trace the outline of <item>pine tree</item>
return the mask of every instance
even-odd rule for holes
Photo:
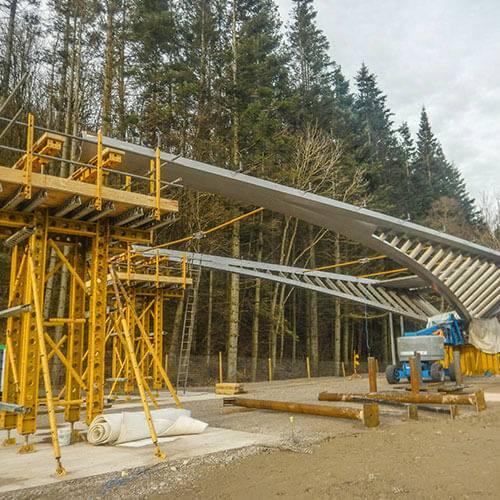
[[[413,198],[414,200],[413,171],[413,163],[415,159],[416,151],[415,145],[407,122],[403,122],[401,126],[398,129],[399,142],[398,140],[402,160],[404,167],[404,183],[402,187],[402,196],[401,203],[404,205],[406,214],[404,215],[408,220],[412,220],[415,216],[415,212]]]
[[[377,209],[395,215],[401,215],[401,208],[399,204],[401,185],[404,178],[404,168],[402,155],[393,129],[392,114],[387,105],[387,98],[378,87],[375,75],[363,64],[356,77],[357,92],[354,101],[354,111],[356,118],[355,156],[358,163],[365,166],[367,179],[369,184],[369,190],[372,195],[372,206]]]
[[[229,119],[227,128],[218,131],[221,137],[227,138],[229,155],[227,161],[231,168],[238,170],[257,169],[261,171],[265,168],[268,174],[272,171],[284,147],[282,136],[283,121],[282,110],[283,93],[286,88],[286,69],[284,57],[281,47],[280,24],[275,3],[271,0],[233,0],[230,5],[228,31],[231,35],[226,52],[227,64],[225,83],[226,107],[229,111]],[[233,274],[230,283],[228,353],[228,380],[236,380],[240,314],[240,300],[239,277]],[[240,227],[238,223],[233,225],[230,245],[232,257],[240,258]]]
[[[324,128],[328,126],[331,116],[335,78],[335,64],[328,55],[329,43],[325,35],[316,25],[317,12],[313,8],[313,0],[293,0],[292,21],[288,31],[288,45],[291,61],[291,83],[296,92],[297,97],[295,109],[291,110],[293,114],[292,121],[296,128],[302,128],[307,121],[312,122],[316,121]]]
[[[191,122],[193,156],[198,159],[217,162],[224,161],[224,148],[216,131],[221,129],[222,125],[227,118],[227,112],[222,104],[223,100],[221,90],[225,65],[224,52],[228,45],[228,35],[225,26],[227,15],[226,0],[181,0],[180,4],[181,26],[180,33],[183,50],[183,68],[186,80],[185,93],[190,92],[190,97],[192,112]]]
[[[231,108],[239,123],[239,149],[246,152],[244,158],[239,151],[232,168],[259,168],[274,163],[276,154],[284,147],[282,139],[284,97],[286,97],[287,77],[285,56],[281,47],[280,23],[275,3],[271,0],[236,0],[236,53],[231,56],[237,65],[235,77],[231,80],[232,84],[228,89],[228,94],[232,99]]]
[[[13,54],[15,32],[19,0],[8,0],[5,7],[8,12],[8,22],[5,37],[5,47],[3,55],[2,68],[2,75],[0,83],[0,95],[7,96],[8,92],[11,73]]]
[[[133,80],[132,88],[139,98],[133,103],[138,111],[135,119],[142,139],[151,144],[156,144],[159,137],[163,136],[163,141],[173,151],[179,151],[179,143],[178,132],[182,130],[177,121],[176,109],[177,87],[184,80],[177,70],[180,57],[180,50],[178,24],[175,14],[173,2],[169,0],[135,0],[131,14],[131,30],[132,34],[131,55],[135,63],[131,69]]]
[[[447,160],[440,144],[432,130],[426,110],[422,108],[419,128],[417,136],[417,150],[413,168],[414,172],[414,178],[416,206],[416,215],[421,218],[428,214],[434,202],[441,197],[453,198],[457,200],[468,222],[472,225],[480,222],[477,210],[474,205],[474,201],[468,195],[464,180],[456,167]]]

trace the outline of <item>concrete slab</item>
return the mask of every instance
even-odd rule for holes
[[[178,396],[182,404],[183,403],[202,401],[222,399],[227,396],[215,394],[215,392],[192,392],[188,391],[185,393],[180,392]],[[127,401],[122,397],[119,399],[114,401],[111,408],[107,411],[113,412],[118,411],[124,411],[125,409],[138,408],[142,408],[142,403],[139,397],[135,396]],[[173,399],[167,391],[161,391],[159,397],[156,398],[161,407],[167,406],[175,404]]]
[[[0,463],[4,465],[0,479],[0,494],[19,489],[39,486],[111,472],[119,471],[134,467],[151,466],[158,463],[151,446],[145,446],[134,448],[106,446],[93,446],[86,443],[80,443],[62,448],[62,461],[69,474],[61,478],[55,475],[55,462],[50,444],[39,443],[35,453],[19,455],[16,447],[8,448],[0,448]],[[258,445],[273,445],[279,441],[278,437],[218,428],[208,428],[204,434],[180,437],[171,442],[162,443],[161,448],[167,455],[169,460],[185,459],[223,451]]]
[[[500,402],[500,393],[485,392],[485,398],[486,402]]]

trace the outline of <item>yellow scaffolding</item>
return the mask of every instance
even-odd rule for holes
[[[163,312],[165,300],[182,297],[184,288],[190,284],[185,266],[158,261],[152,273],[149,266],[138,268],[132,261],[110,269],[111,249],[120,254],[128,254],[131,244],[149,244],[154,236],[151,231],[124,226],[116,222],[133,210],[154,210],[156,219],[178,210],[177,201],[160,198],[161,184],[159,166],[155,164],[155,179],[150,193],[142,195],[139,181],[135,192],[129,174],[125,178],[126,191],[106,185],[109,170],[122,163],[122,152],[102,148],[102,137],[99,132],[95,157],[87,164],[79,164],[79,169],[69,179],[43,173],[43,168],[49,161],[63,163],[72,162],[57,156],[63,151],[64,136],[45,131],[37,140],[34,118],[30,113],[27,126],[26,147],[12,167],[0,166],[0,180],[3,189],[0,196],[0,231],[10,249],[10,274],[8,306],[17,310],[7,318],[5,337],[7,352],[3,381],[2,402],[19,405],[21,413],[0,411],[0,427],[9,431],[4,445],[16,445],[12,430],[25,437],[19,452],[34,452],[35,448],[29,437],[36,432],[40,405],[45,406],[48,413],[57,474],[63,474],[55,414],[57,406],[64,408],[64,420],[72,425],[84,415],[87,424],[104,411],[107,377],[114,381],[109,394],[114,392],[118,380],[125,379],[124,390],[130,394],[137,387],[150,422],[149,403],[158,404],[150,389],[168,388],[177,405],[181,404],[162,364],[163,350]],[[50,301],[46,303],[48,285],[55,279],[61,281],[64,273],[67,277],[67,301],[58,317],[53,312]],[[159,449],[151,421],[151,432],[157,457],[165,456]],[[122,284],[119,275],[126,275],[127,290]],[[44,203],[33,203],[41,198]]]

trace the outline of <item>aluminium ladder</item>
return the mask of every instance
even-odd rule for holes
[[[188,384],[189,371],[191,348],[193,336],[197,305],[201,271],[200,267],[195,268],[191,266],[190,276],[192,279],[192,286],[187,290],[182,333],[180,347],[177,375],[176,390],[178,391],[182,388],[184,395]]]

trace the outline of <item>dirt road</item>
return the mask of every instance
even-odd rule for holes
[[[179,485],[174,493],[177,498],[253,499],[274,497],[297,498],[390,498],[397,496],[412,498],[500,498],[500,410],[498,406],[484,414],[454,421],[441,419],[430,422],[409,422],[390,428],[380,428],[369,432],[334,438],[313,447],[310,454],[275,451],[246,457],[232,464],[216,468],[202,467],[199,474],[187,485]]]
[[[199,403],[196,413],[205,416],[211,423],[233,428],[267,432],[272,428],[281,433],[282,445],[278,448],[249,448],[175,462],[166,461],[147,468],[136,468],[116,473],[59,483],[45,487],[14,492],[8,497],[17,498],[129,498],[133,497],[191,499],[251,499],[281,497],[288,498],[442,498],[500,499],[500,403],[489,403],[487,411],[477,414],[470,408],[464,408],[458,418],[421,412],[419,421],[405,420],[404,413],[384,415],[378,428],[366,429],[349,421],[309,416],[294,415],[293,433],[288,415],[261,411],[225,414],[220,410],[220,402]],[[286,388],[297,396],[303,394],[317,394],[317,388],[292,386]],[[275,397],[285,396],[282,384],[273,389]],[[272,389],[265,389],[267,398]]]

